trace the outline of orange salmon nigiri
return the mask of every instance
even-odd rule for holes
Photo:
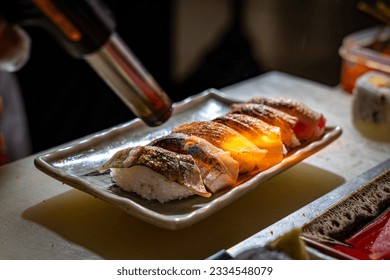
[[[260,170],[266,169],[282,161],[283,157],[283,152],[284,148],[283,144],[281,140],[280,129],[279,127],[273,126],[259,119],[247,115],[239,114],[228,114],[217,118],[213,121],[217,122],[222,123],[232,128],[244,136],[258,147],[262,149],[266,149],[268,151],[266,155],[260,164]]]
[[[259,148],[245,137],[233,129],[220,123],[209,121],[201,121],[197,122],[186,123],[178,126],[173,129],[173,133],[182,133],[199,137],[208,141],[212,144],[226,151],[230,152],[232,157],[239,163],[239,172],[242,173],[248,172],[256,169],[266,155],[267,151]]]

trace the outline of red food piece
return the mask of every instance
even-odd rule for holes
[[[383,229],[374,242],[371,248],[371,251],[370,258],[375,259],[390,258],[390,218],[385,225]]]
[[[353,236],[343,241],[347,244],[351,245],[351,247],[341,246],[343,245],[337,245],[333,246],[334,249],[350,256],[355,259],[390,259],[390,211],[388,211],[382,215],[382,216],[363,228]]]
[[[318,138],[323,134],[325,129],[326,119],[321,115],[319,119],[314,123],[311,123],[307,121],[303,121],[302,119],[299,120],[293,129],[293,130],[296,135],[298,139],[307,139],[314,140]]]

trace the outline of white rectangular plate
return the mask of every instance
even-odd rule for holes
[[[100,198],[120,208],[130,214],[154,225],[169,229],[179,229],[189,226],[219,210],[269,179],[325,147],[337,138],[341,133],[341,127],[327,127],[324,136],[320,139],[307,145],[302,146],[292,151],[284,158],[282,162],[266,170],[255,175],[244,182],[231,189],[217,193],[209,198],[195,196],[162,204],[156,201],[150,201],[142,198],[136,194],[123,191],[113,183],[108,173],[101,174],[95,170],[111,157],[116,151],[131,146],[144,145],[161,136],[169,134],[173,127],[184,122],[210,120],[228,112],[231,104],[236,101],[228,98],[222,93],[214,89],[210,89],[202,93],[175,104],[173,115],[169,121],[156,128],[148,127],[138,119],[83,138],[61,146],[35,158],[35,164],[37,168],[58,180],[82,191]]]

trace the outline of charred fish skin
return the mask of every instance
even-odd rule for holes
[[[118,151],[106,162],[102,165],[103,166],[98,167],[98,171],[101,172],[103,172],[111,168],[124,168],[123,163],[126,159],[128,157],[129,153],[133,148],[134,147],[129,147]]]
[[[262,104],[280,110],[286,113],[299,118],[299,119],[306,118],[313,120],[317,120],[321,118],[321,114],[311,109],[303,103],[295,99],[285,98],[279,97],[281,98],[261,97],[257,97],[249,100],[245,103],[249,103]]]
[[[301,144],[294,133],[293,128],[298,122],[298,118],[292,116],[274,108],[262,104],[248,103],[236,103],[231,106],[230,113],[235,113],[248,115],[259,119],[271,125],[276,126],[280,128],[282,140],[287,148],[293,148],[298,146]]]
[[[227,114],[217,118],[212,121],[218,122],[230,127],[240,133],[246,136],[251,136],[246,138],[250,140],[255,140],[251,142],[257,141],[259,145],[263,144],[262,137],[269,136],[280,139],[280,128],[269,124],[261,120],[248,115],[241,114],[235,113],[230,113],[232,114]]]
[[[225,171],[226,168],[216,159],[215,155],[211,153],[211,150],[207,151],[207,147],[203,147],[198,144],[199,140],[195,139],[195,137],[179,133],[173,133],[167,136],[159,138],[151,142],[149,145],[154,146],[160,147],[165,149],[179,153],[191,155],[195,161],[199,160],[212,167],[219,171]]]
[[[213,120],[213,121],[222,123],[230,127],[240,133],[260,148],[268,151],[264,158],[259,165],[259,171],[264,170],[282,161],[285,148],[282,142],[281,137],[280,128],[269,124],[261,120],[248,115],[240,114],[227,114]]]
[[[154,146],[166,149],[167,150],[174,151],[172,152],[182,153],[186,144],[189,140],[189,138],[187,135],[176,133],[172,133],[165,136],[160,137],[154,140],[148,144],[150,146]]]
[[[172,133],[170,134],[159,138],[149,143],[149,145],[156,146],[179,153],[191,155],[194,159],[201,172],[202,179],[205,185],[210,191],[214,193],[219,190],[228,187],[232,187],[236,183],[238,175],[238,162],[233,159],[228,152],[226,152],[221,149],[216,147],[207,141],[201,138],[181,133]]]
[[[202,196],[209,197],[210,193],[204,188],[199,169],[196,165],[193,158],[189,155],[178,154],[158,147],[148,146],[138,146],[131,149],[126,159],[121,164],[115,163],[115,165],[106,165],[106,168],[130,168],[134,166],[144,166],[165,177],[167,180],[175,182],[191,190],[195,193]]]
[[[200,172],[191,156],[175,153],[161,148],[144,146],[140,148],[139,151],[129,156],[130,166],[135,165],[141,165],[149,168],[162,175],[171,181],[174,181],[185,186],[189,187],[201,185]],[[197,194],[207,194],[206,190],[197,190]]]
[[[183,133],[196,136],[204,139],[221,149],[230,152],[233,158],[239,162],[239,173],[245,173],[251,171],[257,168],[257,163],[263,159],[267,152],[266,150],[259,148],[245,137],[231,128],[220,123],[209,121],[200,121],[198,122],[185,123],[174,128],[173,131],[177,133]]]
[[[232,104],[230,113],[240,113],[245,114],[256,117],[270,124],[278,126],[279,123],[285,126],[294,127],[298,121],[298,118],[285,113],[279,110],[263,104],[249,103],[242,103],[238,104]]]
[[[313,141],[317,139],[324,133],[326,120],[322,114],[313,110],[302,102],[294,99],[286,98],[257,97],[245,102],[248,103],[262,104],[277,109],[298,118],[298,123],[294,127],[294,131],[300,141]]]
[[[178,133],[183,133],[189,135],[194,135],[198,137],[202,138],[219,147],[225,141],[229,140],[229,138],[234,136],[235,132],[227,129],[228,128],[216,125],[209,121],[200,121],[196,122],[186,123],[178,126],[173,129],[173,132]]]

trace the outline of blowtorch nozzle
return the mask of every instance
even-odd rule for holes
[[[142,66],[116,33],[114,33],[99,51],[84,57],[89,64],[110,86],[128,107],[149,126],[157,126],[165,122],[171,116],[172,110],[172,103],[169,98],[152,77]]]

